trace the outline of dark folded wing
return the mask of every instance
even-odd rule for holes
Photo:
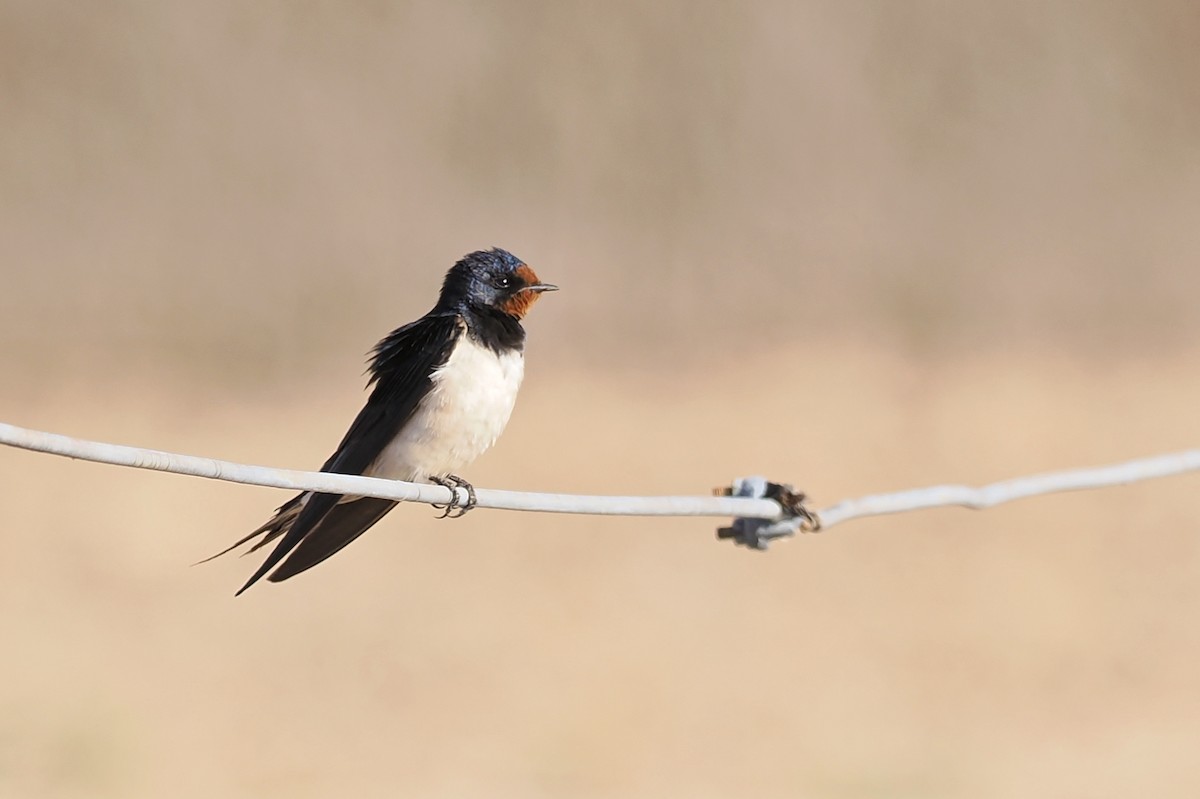
[[[361,535],[399,503],[391,500],[365,497],[340,503],[327,512],[314,529],[300,541],[279,567],[267,578],[273,582],[279,582],[308,569],[333,555]]]
[[[322,467],[321,472],[360,475],[377,457],[414,413],[420,401],[430,390],[433,372],[445,364],[463,329],[457,315],[430,315],[394,331],[377,345],[370,369],[372,393],[334,453]],[[311,567],[338,551],[373,524],[396,504],[386,500],[373,501],[355,500],[339,504],[343,494],[313,494],[307,499],[270,555],[238,593],[250,587],[295,549],[296,564],[284,566],[273,580],[278,581]],[[281,532],[269,523],[259,530],[277,535]],[[299,497],[280,509],[294,509]]]

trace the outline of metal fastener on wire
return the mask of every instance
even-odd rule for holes
[[[715,489],[716,495],[772,499],[780,505],[782,515],[775,519],[768,519],[741,517],[735,519],[731,526],[717,529],[718,539],[732,539],[736,544],[757,550],[767,550],[771,541],[794,535],[797,530],[804,532],[818,532],[821,528],[820,520],[816,513],[805,506],[806,494],[795,490],[790,484],[771,482],[760,475],[736,479],[731,487]]]

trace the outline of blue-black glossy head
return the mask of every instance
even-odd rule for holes
[[[523,318],[542,292],[557,290],[556,286],[542,282],[530,267],[507,251],[495,248],[490,250],[473,252],[456,263],[446,275],[438,305],[443,308],[455,307],[464,304],[480,309],[494,309],[518,319]]]

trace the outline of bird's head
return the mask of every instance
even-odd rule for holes
[[[464,304],[480,309],[495,310],[519,320],[523,318],[542,292],[557,290],[556,286],[541,282],[532,268],[505,250],[495,248],[490,250],[471,253],[455,264],[446,275],[439,301],[439,307],[454,307]]]

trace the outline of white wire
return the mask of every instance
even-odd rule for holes
[[[374,497],[414,502],[445,504],[451,497],[451,488],[357,476],[278,469],[84,440],[0,423],[0,444],[91,461],[285,489]],[[979,487],[944,485],[850,499],[817,512],[823,529],[860,517],[952,506],[981,509],[1018,499],[1059,492],[1109,487],[1200,470],[1200,450],[1191,450],[1095,468],[1071,470],[1020,477]],[[801,520],[781,517],[781,508],[774,500],[745,497],[568,495],[476,489],[477,507],[497,509],[595,515],[736,517],[776,521],[765,531],[794,532]],[[459,502],[468,500],[466,489],[457,489]]]
[[[819,512],[823,528],[854,518],[939,507],[958,506],[974,509],[986,509],[1006,502],[1044,494],[1109,487],[1200,470],[1200,450],[1190,450],[1100,467],[1053,472],[1015,478],[979,487],[960,485],[943,485],[847,500]]]
[[[20,448],[84,460],[262,486],[437,504],[445,504],[451,499],[451,489],[439,486],[357,476],[277,469],[180,454],[84,440],[0,423],[0,443]],[[772,500],[737,497],[639,496],[601,496],[530,493],[476,488],[476,507],[496,509],[598,515],[675,516],[713,516],[776,519],[780,514],[780,506]],[[459,501],[465,503],[469,497],[465,489],[457,489]]]

